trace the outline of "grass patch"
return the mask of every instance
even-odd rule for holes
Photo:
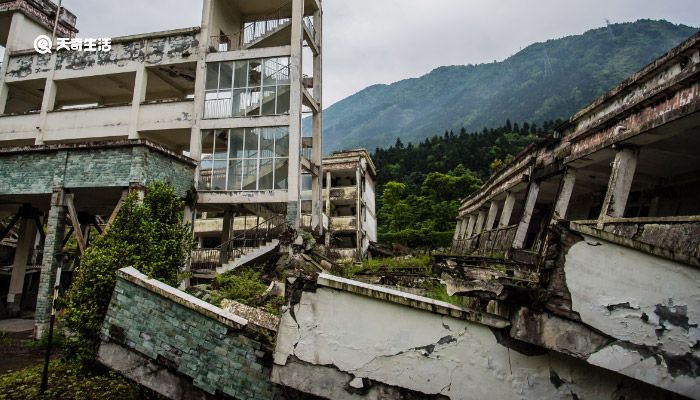
[[[472,308],[473,299],[465,296],[452,296],[448,295],[447,290],[445,286],[441,284],[435,284],[431,283],[430,286],[426,287],[427,291],[426,296],[435,300],[442,301],[455,305],[462,308]]]
[[[429,255],[420,255],[420,256],[380,258],[365,260],[361,263],[355,263],[349,262],[344,264],[340,274],[344,277],[350,278],[361,272],[369,273],[384,269],[392,271],[416,268],[423,270],[427,274],[431,274],[431,261]]]
[[[269,286],[262,280],[259,272],[251,268],[245,268],[236,269],[216,276],[211,284],[204,287],[199,287],[197,292],[190,290],[191,293],[212,304],[220,307],[224,299],[232,300],[249,306],[263,309],[268,312],[275,315],[280,315],[281,308],[286,302],[285,298],[280,296],[272,296],[264,294]]]
[[[112,372],[96,373],[85,373],[78,363],[55,360],[50,363],[48,390],[41,396],[40,391],[40,386],[43,368],[43,364],[38,364],[34,366],[0,375],[0,399],[7,400],[42,399],[62,400],[75,399],[102,399],[107,400],[160,398],[150,392],[146,392],[138,386]]]

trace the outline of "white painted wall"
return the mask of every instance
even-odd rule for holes
[[[497,343],[493,333],[486,326],[320,286],[315,292],[304,292],[292,315],[289,311],[284,313],[278,332],[272,380],[323,397],[338,399],[377,398],[396,398],[372,388],[364,395],[349,393],[349,384],[363,386],[359,378],[366,378],[389,385],[429,394],[441,394],[453,399],[571,399],[574,392],[581,399],[624,398],[662,398],[660,391],[616,374],[587,364],[582,361],[554,353],[540,356],[524,356]],[[565,382],[557,388],[552,382],[550,368]]]
[[[584,240],[574,245],[567,254],[565,266],[566,282],[572,298],[572,309],[580,314],[582,322],[610,336],[635,346],[643,346],[657,354],[665,353],[672,357],[689,354],[699,361],[700,353],[696,346],[700,338],[700,269],[664,259],[584,235]],[[694,398],[700,398],[700,378],[669,371],[667,358],[661,356],[658,363],[655,358],[627,346],[611,345],[590,356],[590,362]],[[663,317],[664,309],[676,315],[680,321],[686,318],[685,327],[675,325]]]
[[[377,242],[377,222],[375,202],[375,184],[371,174],[367,173],[365,176],[365,184],[363,196],[366,206],[364,226],[367,234],[366,238],[370,241]]]

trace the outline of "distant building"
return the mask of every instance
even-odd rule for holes
[[[323,193],[324,203],[324,213],[329,218],[328,233],[326,237],[326,244],[344,258],[351,258],[360,259],[365,257],[370,242],[377,242],[377,220],[375,206],[375,188],[376,168],[367,150],[363,149],[346,151],[338,151],[323,159],[324,189]]]

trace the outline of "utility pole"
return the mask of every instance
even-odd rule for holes
[[[52,343],[56,314],[60,283],[62,268],[60,263],[56,272],[53,295],[52,306],[50,318],[49,330],[47,338],[47,346],[41,384],[40,393],[44,394],[48,386],[48,378],[50,357],[52,348]]]

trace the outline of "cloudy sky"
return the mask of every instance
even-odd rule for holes
[[[405,78],[421,76],[437,66],[487,62],[504,59],[531,43],[574,34],[605,25],[606,21],[615,22],[633,21],[641,18],[664,19],[693,26],[700,26],[700,0],[590,0],[584,1],[554,0],[323,0],[324,14],[324,102],[327,106],[372,84],[394,82]],[[62,4],[77,15],[81,37],[108,37],[200,25],[201,0],[64,0]]]

